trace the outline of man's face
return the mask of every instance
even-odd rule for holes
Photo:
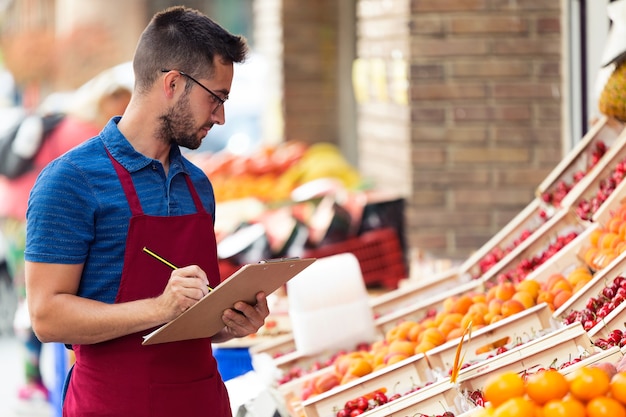
[[[182,75],[180,79],[185,80],[187,87],[177,101],[160,117],[161,123],[158,135],[164,142],[184,147],[192,150],[198,148],[214,124],[224,124],[225,116],[223,102],[228,96],[233,76],[233,65],[221,63],[216,57],[214,64],[214,76],[210,79],[197,79]]]

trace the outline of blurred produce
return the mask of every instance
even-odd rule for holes
[[[287,141],[275,146],[266,146],[248,155],[236,155],[226,151],[215,153],[203,152],[187,154],[188,158],[202,169],[209,177],[215,189],[216,201],[220,203],[231,200],[250,197],[254,197],[264,202],[273,204],[288,201],[293,190],[302,185],[316,179],[331,178],[338,180],[346,189],[355,189],[362,185],[362,179],[356,169],[349,164],[336,146],[328,143],[319,143],[310,145],[297,141]]]

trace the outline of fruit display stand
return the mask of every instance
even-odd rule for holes
[[[455,399],[459,395],[455,386],[451,384],[449,379],[445,379],[431,384],[394,400],[365,412],[366,413],[360,414],[364,417],[399,417],[427,415],[430,416],[441,415],[447,411],[455,412]],[[311,408],[310,404],[305,403],[306,417],[332,417],[336,416],[337,412],[326,412],[322,414]]]
[[[338,386],[328,391],[313,397],[303,402],[303,406],[307,417],[331,417],[335,415],[338,409],[342,408],[347,401],[381,389],[389,392],[406,393],[418,387],[424,387],[434,382],[435,378],[429,368],[423,354],[418,354],[352,381]]]
[[[626,130],[621,133],[618,143],[607,151],[606,155],[602,158],[589,174],[584,177],[576,187],[579,191],[575,193],[569,192],[562,201],[563,207],[571,207],[579,216],[582,220],[591,220],[593,215],[607,199],[614,190],[621,180],[621,176],[617,179],[612,177],[618,173],[624,173],[626,162]]]
[[[554,366],[558,361],[562,361],[555,367],[560,367],[565,363],[574,359],[590,356],[599,351],[595,349],[591,340],[579,322],[560,328],[522,344],[501,354],[463,369],[459,373],[458,380],[463,390],[473,391],[483,389],[486,380],[494,373],[500,373],[510,370],[520,373],[527,371],[531,372],[543,368]]]
[[[594,340],[600,338],[609,338],[611,334],[614,330],[623,330],[626,322],[626,303],[622,303],[612,311],[604,318],[595,325],[592,329],[588,331],[589,336],[593,338]]]
[[[531,272],[547,261],[586,229],[588,225],[580,220],[574,213],[566,209],[561,209],[534,233],[500,261],[498,265],[487,272],[482,279],[485,283],[494,283],[500,279],[500,275],[507,279],[517,282],[521,281]]]
[[[615,209],[622,205],[626,202],[626,181],[621,181],[616,187],[615,189],[593,215],[591,221],[605,225],[609,222]]]
[[[421,321],[426,317],[434,315],[443,306],[443,302],[448,298],[453,296],[481,290],[483,287],[481,280],[474,280],[459,286],[453,289],[433,297],[403,308],[401,308],[379,318],[375,319],[374,323],[378,332],[383,338],[386,333],[398,324],[404,321]]]
[[[624,130],[624,124],[612,118],[602,117],[567,154],[561,161],[548,175],[536,189],[536,196],[542,200],[545,204],[557,207],[568,207],[567,201],[562,201],[568,194],[570,198],[575,198],[582,192],[584,185],[580,185],[581,176],[593,175],[593,171],[598,163],[604,158],[604,154],[623,146],[626,137],[622,134]],[[605,151],[600,150],[604,147]]]
[[[469,363],[484,359],[485,355],[494,354],[500,347],[517,343],[540,331],[546,331],[555,327],[551,312],[547,304],[543,303],[482,328],[464,337],[463,349],[465,353],[464,360]],[[454,364],[456,353],[460,339],[454,339],[427,352],[428,361],[432,369],[443,376],[448,375]]]
[[[585,265],[582,256],[585,248],[589,245],[590,237],[594,230],[598,228],[598,224],[589,224],[578,236],[550,258],[549,262],[546,262],[540,265],[534,270],[528,273],[525,279],[531,279],[541,283],[546,283],[553,274],[561,274],[565,276],[572,270],[579,266]]]
[[[591,297],[596,297],[601,294],[604,289],[619,275],[626,273],[626,252],[620,255],[609,265],[596,273],[592,279],[582,288],[577,292],[559,308],[555,311],[553,315],[558,321],[563,322],[570,313],[584,310],[587,306]],[[593,230],[598,226],[594,225],[590,230]]]
[[[296,350],[295,341],[291,333],[274,337],[272,340],[268,340],[264,342],[253,345],[249,349],[251,355],[266,354],[273,358],[276,358]]]
[[[396,289],[372,298],[371,305],[375,319],[395,312],[408,307],[424,299],[435,296],[438,294],[452,290],[457,287],[471,281],[471,277],[467,274],[462,274],[457,266],[422,281],[410,281],[406,284]]]

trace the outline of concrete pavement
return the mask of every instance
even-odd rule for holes
[[[49,403],[42,401],[35,401],[28,403],[18,400],[17,395],[18,388],[24,383],[23,362],[23,353],[21,343],[13,336],[0,336],[0,416],[5,417],[56,417],[56,412],[53,406]],[[51,378],[50,372],[54,369],[53,357],[50,353],[50,349],[47,348],[42,357],[43,372]]]

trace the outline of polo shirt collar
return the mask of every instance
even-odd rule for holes
[[[153,164],[156,161],[136,151],[130,143],[119,130],[117,124],[122,117],[117,115],[110,120],[101,132],[100,136],[105,146],[109,151],[115,160],[117,160],[128,172],[133,173]],[[171,146],[170,153],[170,167],[172,171],[170,175],[177,174],[173,171],[181,171],[189,174],[184,164],[182,155],[178,146]]]

